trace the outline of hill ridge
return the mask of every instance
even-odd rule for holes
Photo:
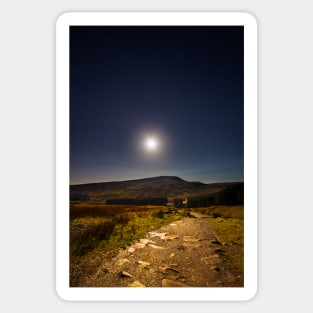
[[[81,201],[104,202],[108,200],[126,198],[130,199],[147,198],[153,198],[166,197],[170,201],[176,198],[181,198],[193,196],[206,196],[220,191],[231,185],[237,184],[240,182],[228,183],[215,183],[207,184],[200,182],[188,182],[176,176],[158,176],[152,177],[122,181],[104,182],[73,185],[70,186],[70,196],[71,200]]]
[[[162,176],[144,177],[146,178],[131,179],[127,180],[113,181],[93,182],[89,183],[71,184],[70,186],[74,186],[91,185],[101,184],[114,183],[121,183],[132,182],[147,181],[151,181],[157,179],[171,178],[171,179],[179,181],[187,182],[189,182],[177,176],[165,175],[160,175]],[[201,181],[200,183],[202,183]]]

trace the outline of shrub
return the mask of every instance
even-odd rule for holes
[[[213,213],[212,217],[213,215],[213,219],[214,218],[222,217],[222,214],[218,213],[214,212],[216,213]]]
[[[72,256],[84,255],[86,253],[91,250],[97,245],[99,241],[104,240],[109,238],[113,231],[115,226],[116,225],[109,221],[105,221],[97,224],[90,224],[82,227],[80,231],[75,231],[72,227],[70,242],[70,251]]]
[[[161,210],[160,210],[154,214],[154,218],[155,217],[162,219],[164,218],[164,212]]]

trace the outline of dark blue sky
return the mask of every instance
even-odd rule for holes
[[[175,175],[187,180],[209,182],[243,181],[243,121],[244,106],[243,91],[243,27],[90,27],[75,27],[70,28],[70,170],[71,184],[132,179],[164,175]],[[159,146],[155,151],[147,151],[144,146],[144,142],[148,136],[157,138]]]

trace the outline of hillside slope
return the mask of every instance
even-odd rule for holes
[[[199,182],[189,182],[174,176],[160,176],[151,178],[114,182],[107,182],[86,184],[74,185],[70,185],[70,194],[71,200],[77,200],[97,202],[104,202],[109,199],[134,198],[146,198],[167,197],[170,202],[175,198],[181,198],[189,196],[195,196],[208,195],[222,190],[229,186],[233,185],[238,183],[220,183],[206,184]]]

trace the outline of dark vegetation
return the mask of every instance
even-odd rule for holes
[[[158,198],[133,198],[129,199],[125,198],[115,199],[108,199],[106,202],[106,204],[111,204],[111,205],[115,204],[119,204],[119,205],[123,204],[130,205],[139,205],[137,206],[146,205],[152,205],[163,206],[167,205],[168,201],[166,197],[160,197]]]
[[[96,218],[103,217],[110,218],[114,217],[116,222],[119,223],[123,219],[129,219],[130,215],[142,216],[151,213],[151,210],[154,211],[158,209],[151,206],[121,205],[109,205],[101,203],[70,202],[70,219],[72,223],[75,219],[84,218]],[[162,207],[162,209],[166,210],[170,209],[166,207]]]
[[[73,225],[71,229],[70,238],[70,252],[71,256],[78,256],[83,255],[97,246],[99,242],[105,240],[109,239],[113,231],[116,224],[112,221],[98,221],[98,223],[90,224],[81,224]]]
[[[214,219],[220,217],[231,219],[238,219],[243,220],[244,218],[244,206],[242,205],[217,205],[219,206],[215,206],[203,207],[195,209],[191,209],[191,210],[195,210],[203,214],[213,217]]]
[[[73,201],[88,201],[90,200],[90,196],[89,198],[88,194],[76,192],[71,192],[70,196],[70,200]]]
[[[230,186],[224,187],[224,189],[218,192],[209,195],[192,197],[174,199],[173,203],[175,207],[184,208],[182,207],[193,208],[204,207],[216,205],[238,205],[244,203],[244,183],[239,183]]]

